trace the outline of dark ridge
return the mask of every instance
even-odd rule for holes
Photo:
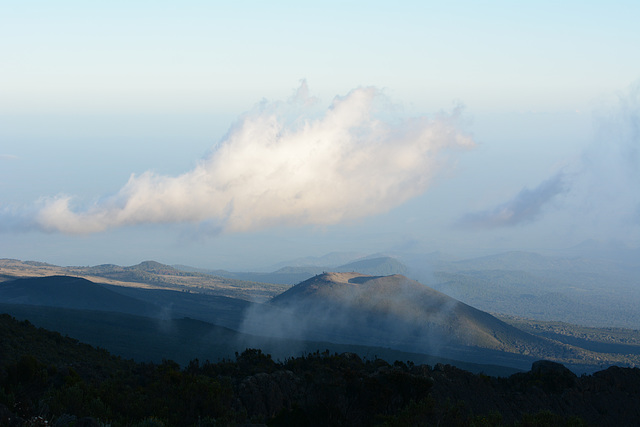
[[[0,302],[15,304],[22,304],[104,311],[114,311],[147,315],[155,315],[160,310],[156,306],[134,298],[120,294],[88,280],[71,276],[46,276],[48,277],[26,278],[17,279],[0,283]]]

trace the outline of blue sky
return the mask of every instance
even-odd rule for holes
[[[617,240],[635,247],[640,243],[640,163],[637,125],[640,112],[639,2],[409,2],[236,2],[221,6],[205,1],[161,2],[4,1],[0,7],[0,257],[41,260],[59,264],[136,263],[146,259],[219,268],[255,267],[294,257],[343,250],[367,253],[403,249],[468,253],[512,249],[551,250],[574,245],[586,239]],[[272,139],[262,137],[277,127]]]

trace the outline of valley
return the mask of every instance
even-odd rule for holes
[[[410,268],[390,257],[372,257],[332,268],[336,273],[313,273],[326,268],[314,266],[281,267],[273,273],[235,273],[233,277],[213,276],[214,271],[191,271],[150,261],[129,267],[103,265],[92,267],[63,267],[35,262],[0,259],[0,302],[4,311],[40,326],[59,331],[134,359],[158,361],[165,356],[185,363],[191,354],[203,359],[216,360],[227,357],[247,347],[258,347],[282,358],[322,349],[352,351],[364,357],[376,356],[418,362],[443,360],[476,372],[500,373],[526,369],[534,360],[547,359],[564,363],[576,372],[591,372],[608,365],[640,366],[640,335],[637,330],[625,328],[600,328],[538,319],[490,310],[482,311],[436,290],[451,285],[451,281],[436,281],[433,289],[393,271],[410,274]],[[475,287],[485,289],[483,296],[513,284],[512,291],[523,287],[509,274],[501,273],[502,279],[485,286],[489,279],[477,279]],[[283,283],[264,283],[245,279],[263,277],[304,277],[311,276],[294,287]],[[480,270],[477,260],[470,271],[468,265],[452,274],[481,277],[487,271],[496,276],[496,270]],[[73,283],[64,297],[59,283],[64,275]],[[133,343],[144,343],[153,335],[164,345],[150,344],[127,349]],[[126,334],[118,324],[137,325]],[[442,270],[453,270],[450,263],[439,265]],[[345,273],[357,267],[365,273]],[[200,337],[186,342],[180,336]],[[136,316],[125,321],[117,316]],[[390,277],[370,273],[391,273]],[[172,324],[181,324],[172,332]]]

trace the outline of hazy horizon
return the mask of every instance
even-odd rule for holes
[[[300,257],[339,252],[377,253],[442,251],[463,257],[519,249],[553,254],[588,241],[640,248],[640,57],[634,55],[640,4],[621,1],[601,5],[545,2],[528,5],[457,3],[439,5],[405,2],[393,4],[327,3],[320,8],[282,2],[268,6],[258,3],[219,6],[194,0],[177,5],[161,2],[151,6],[119,4],[91,5],[71,1],[18,3],[1,8],[0,29],[5,64],[0,71],[0,258],[44,261],[60,265],[133,264],[152,259],[164,263],[228,269],[257,268]]]

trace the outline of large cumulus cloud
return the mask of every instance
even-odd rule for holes
[[[61,196],[45,199],[31,219],[32,225],[42,230],[67,233],[94,233],[121,226],[151,223],[210,223],[223,232],[249,231],[276,225],[334,224],[387,211],[426,190],[435,174],[449,163],[451,149],[470,148],[474,142],[458,128],[457,112],[431,117],[400,118],[383,110],[389,103],[380,90],[372,87],[356,88],[343,97],[336,97],[324,112],[311,114],[313,101],[304,82],[294,97],[284,102],[264,102],[238,120],[225,137],[194,169],[177,176],[165,176],[150,172],[132,176],[118,192],[88,207],[78,208],[73,197]]]

